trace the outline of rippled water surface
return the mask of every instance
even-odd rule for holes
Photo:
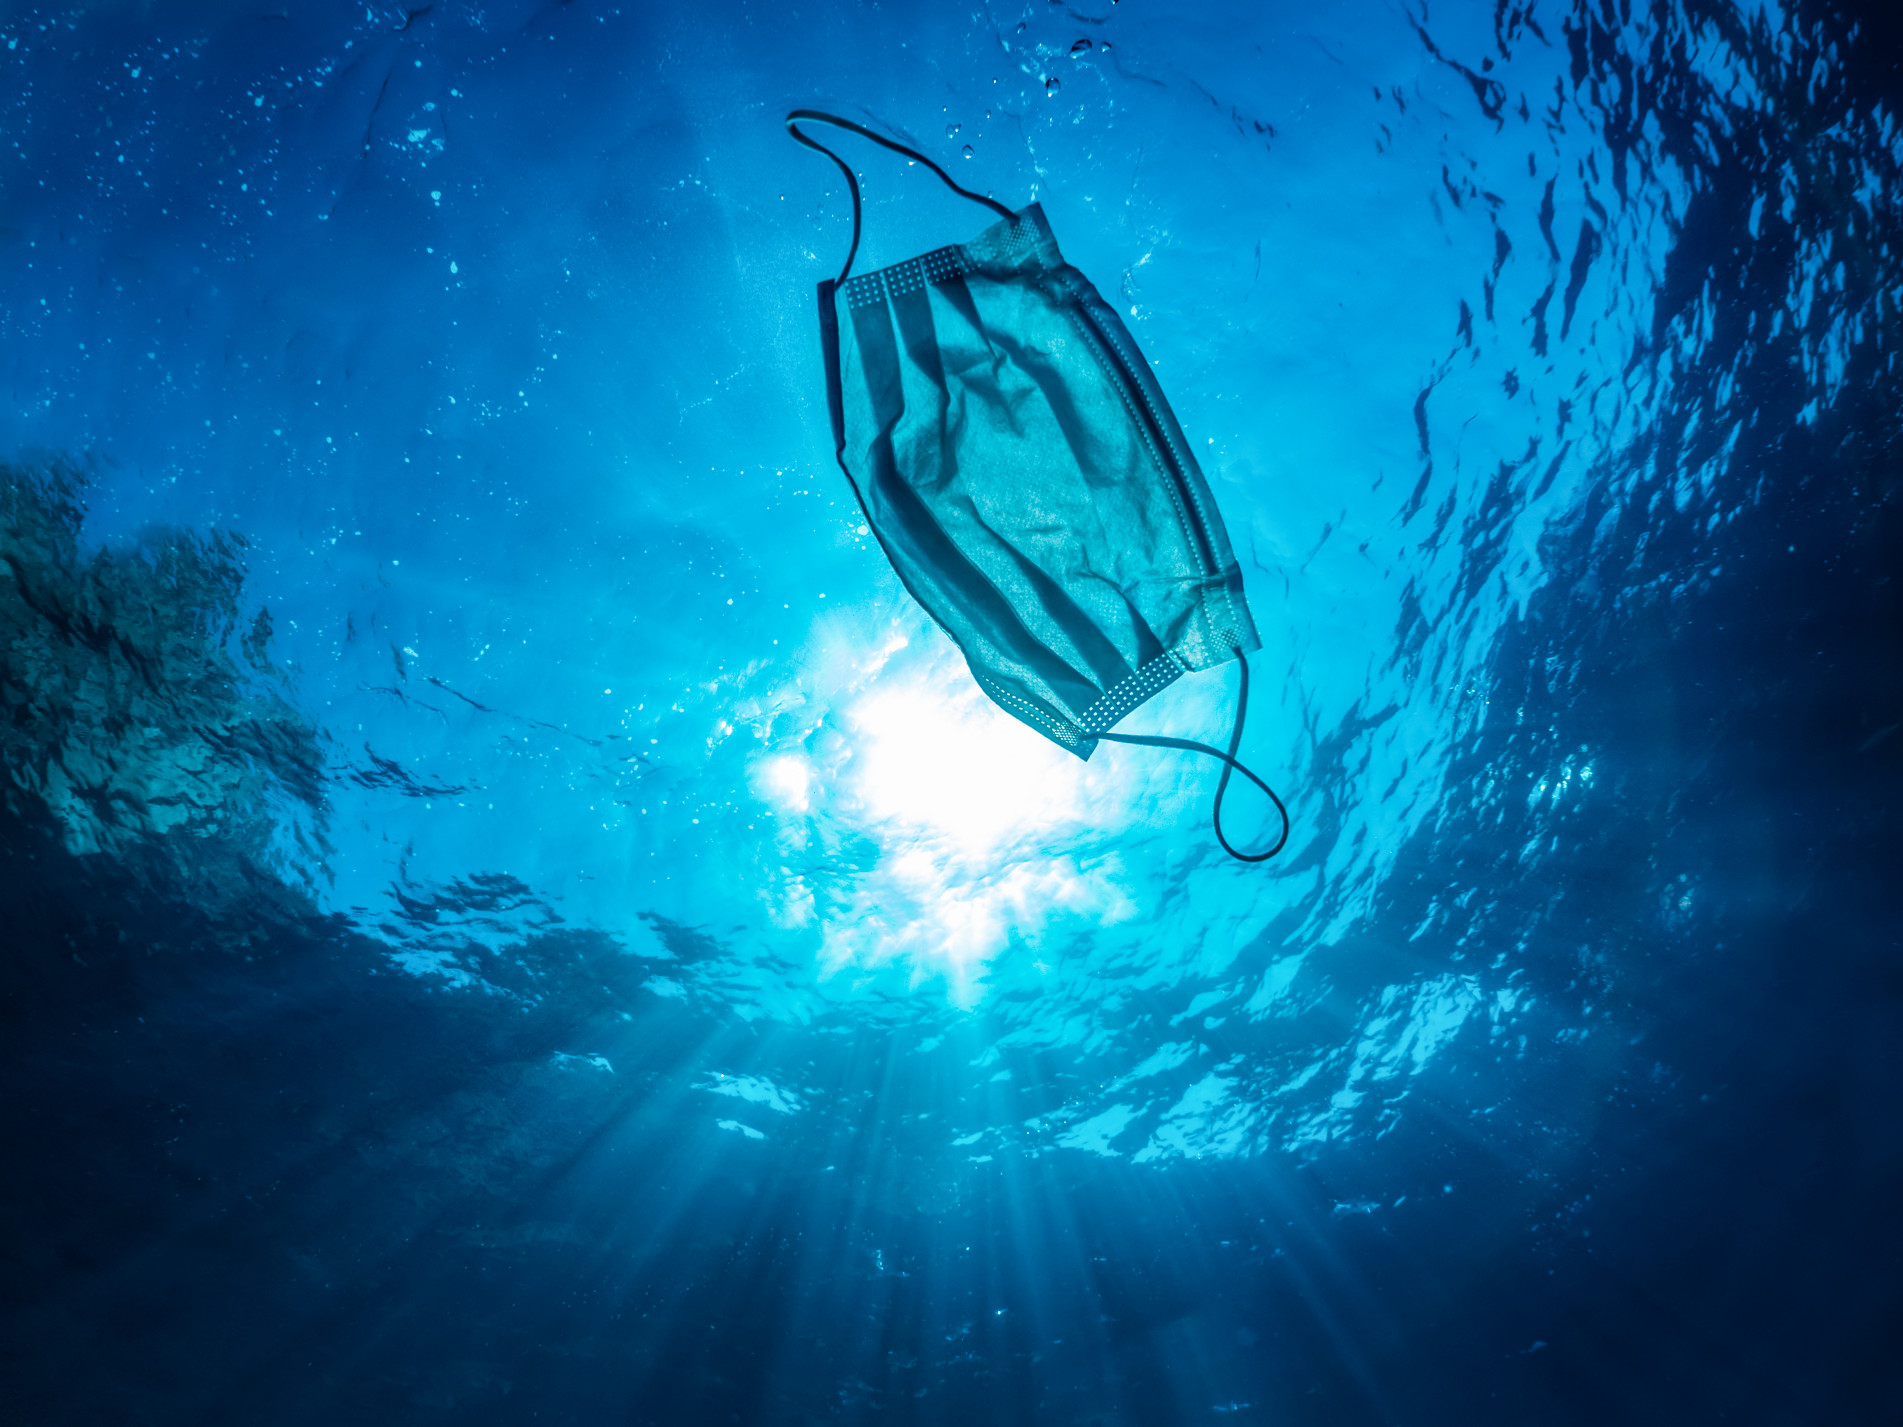
[[[1879,1423],[1903,1414],[1897,812],[1903,721],[1897,389],[1903,36],[1887,8],[1587,0],[1420,5],[468,5],[406,7],[116,6],[0,9],[0,917],[5,920],[6,1390],[24,1422]],[[851,226],[840,176],[781,127],[796,106],[832,108],[936,156],[967,186],[1044,212],[1151,359],[1222,507],[1262,639],[1242,754],[1287,796],[1294,837],[1265,867],[1228,861],[1211,838],[1203,760],[1109,744],[1083,764],[996,709],[890,571],[832,457],[813,291],[841,263]],[[863,270],[969,237],[989,221],[899,157],[844,138],[866,198]],[[1232,667],[1179,680],[1121,728],[1215,741],[1236,696]]]

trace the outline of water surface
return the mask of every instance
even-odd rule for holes
[[[1897,585],[1898,35],[1885,15],[1765,4],[1242,7],[575,4],[284,12],[204,5],[12,10],[0,22],[0,687],[4,696],[9,1394],[31,1421],[1881,1422],[1898,1411],[1898,909],[1889,868],[1903,721]],[[994,709],[889,571],[831,457],[812,288],[842,261],[850,223],[839,176],[780,127],[801,104],[844,112],[942,158],[961,183],[1045,213],[1152,360],[1218,496],[1263,634],[1243,755],[1288,796],[1295,836],[1267,869],[1228,862],[1209,833],[1213,773],[1171,753],[1107,745],[1084,765]],[[990,221],[900,159],[861,144],[868,268],[962,239]],[[1212,740],[1233,706],[1233,670],[1180,680],[1123,727]]]

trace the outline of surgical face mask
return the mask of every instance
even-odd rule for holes
[[[960,186],[927,157],[836,115],[797,109],[786,120],[793,138],[838,163],[853,197],[853,240],[840,276],[819,286],[820,321],[836,455],[880,544],[905,587],[962,651],[977,683],[1002,709],[1083,759],[1103,740],[1199,751],[1225,762],[1215,802],[1216,833],[1226,851],[1248,862],[1274,856],[1288,841],[1287,811],[1265,783],[1235,761],[1248,697],[1246,653],[1261,647],[1215,499],[1153,374],[1119,317],[1081,272],[1065,262],[1039,205],[1013,210]],[[863,212],[856,177],[845,161],[798,128],[803,121],[843,128],[925,166],[961,196],[992,210],[998,220],[970,240],[853,277]],[[1241,662],[1241,688],[1228,753],[1192,741],[1111,732],[1120,719],[1183,675],[1233,660]],[[1224,837],[1219,814],[1232,769],[1268,793],[1281,816],[1281,835],[1267,852],[1242,854]]]

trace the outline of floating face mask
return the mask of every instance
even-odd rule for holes
[[[1038,204],[1016,212],[959,186],[932,160],[850,121],[813,110],[796,110],[786,120],[793,138],[833,159],[847,178],[853,202],[853,241],[840,276],[818,286],[828,400],[838,459],[878,540],[906,588],[960,647],[978,684],[1001,708],[1083,759],[1103,740],[1202,751],[1225,762],[1215,806],[1216,834],[1230,854],[1252,862],[1274,855],[1288,839],[1287,812],[1264,783],[1235,761],[1247,699],[1247,661],[1228,753],[1192,741],[1110,732],[1123,717],[1187,672],[1209,669],[1260,647],[1235,558],[1211,492],[1150,368],[1118,316],[1080,272],[1065,262]],[[853,278],[861,224],[861,198],[851,166],[796,127],[802,120],[846,129],[925,166],[959,194],[996,212],[1000,220],[971,240]],[[1282,815],[1281,836],[1266,853],[1240,854],[1223,835],[1219,812],[1232,768],[1262,788]]]

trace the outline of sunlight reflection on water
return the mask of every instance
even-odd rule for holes
[[[836,722],[844,738],[828,758],[779,753],[764,760],[755,781],[786,817],[815,813],[876,845],[873,866],[834,881],[832,894],[819,911],[822,977],[906,963],[912,987],[941,978],[954,1004],[969,1007],[981,999],[988,964],[1015,942],[1032,950],[1051,927],[1112,925],[1133,915],[1136,906],[1119,882],[1117,861],[1100,857],[1087,866],[1068,850],[1090,826],[1118,827],[1130,813],[1135,780],[1108,760],[1085,764],[1009,718],[982,695],[955,654],[930,642],[920,651],[895,638],[869,666],[873,676],[842,694]]]

